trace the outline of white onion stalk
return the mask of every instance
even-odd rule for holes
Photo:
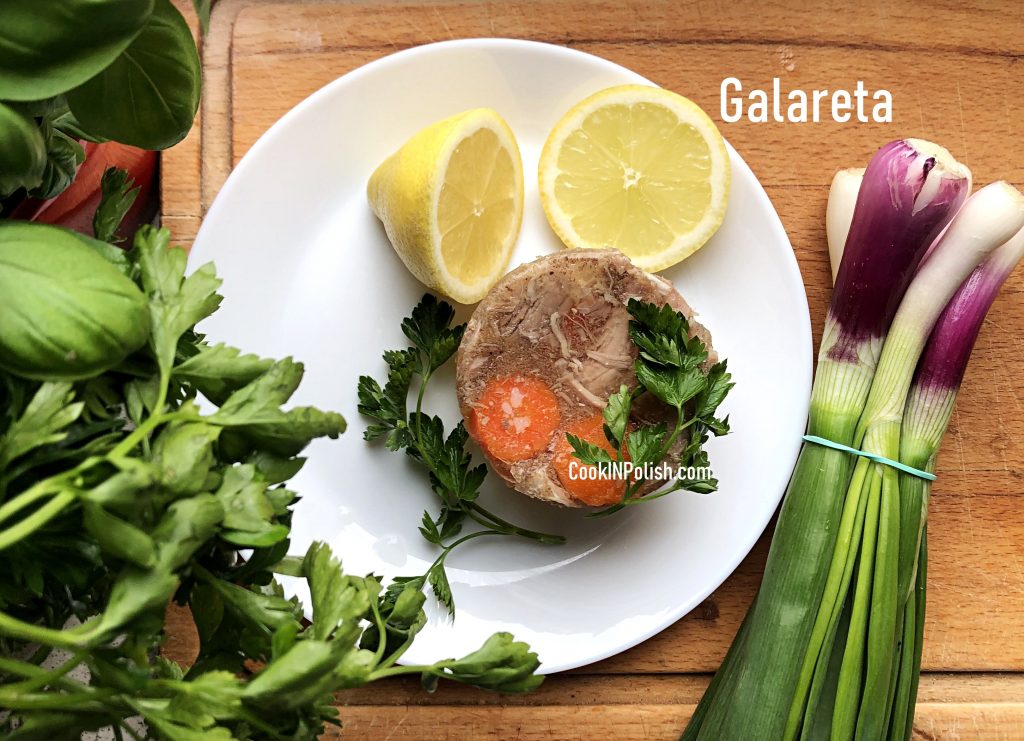
[[[834,285],[839,268],[853,216],[857,198],[865,172],[865,168],[848,168],[837,171],[831,183],[826,210],[826,234],[828,246],[832,280]]]

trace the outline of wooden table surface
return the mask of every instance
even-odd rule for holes
[[[977,185],[1001,178],[1024,185],[1024,16],[1017,1],[979,4],[839,1],[677,2],[434,2],[428,3],[272,2],[220,0],[204,43],[205,92],[200,120],[191,136],[163,159],[163,220],[186,245],[229,171],[270,124],[307,95],[342,74],[389,53],[427,42],[464,37],[515,37],[558,43],[609,58],[701,104],[762,181],[790,236],[805,282],[817,341],[830,291],[823,221],[828,184],[836,168],[863,165],[878,146],[897,137],[914,136],[941,142],[972,169]],[[931,510],[929,596],[922,686],[915,739],[1024,739],[1024,386],[1021,333],[1024,328],[1024,274],[1012,276],[984,326],[941,454]],[[346,738],[547,739],[562,738],[675,739],[732,638],[758,584],[768,543],[764,537],[743,564],[704,604],[662,634],[615,658],[548,680],[539,692],[523,697],[504,697],[462,687],[446,687],[429,697],[413,682],[385,683],[340,695]],[[727,75],[741,79],[746,87],[771,88],[772,78],[780,77],[782,89],[853,88],[859,78],[870,89],[886,88],[893,94],[893,123],[723,123],[719,113],[719,85]],[[196,649],[188,618],[175,611],[165,653],[186,662]]]

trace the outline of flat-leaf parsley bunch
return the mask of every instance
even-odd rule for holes
[[[312,739],[336,721],[332,692],[397,674],[418,673],[428,688],[445,678],[503,691],[526,691],[540,684],[537,656],[506,633],[497,634],[469,656],[420,667],[397,664],[425,622],[423,591],[412,585],[384,590],[378,577],[347,575],[325,544],[314,543],[303,558],[287,557],[294,492],[285,484],[302,466],[301,452],[313,438],[338,436],[346,425],[340,414],[309,407],[284,408],[302,379],[303,365],[290,359],[269,360],[206,341],[193,326],[219,308],[218,280],[211,264],[184,275],[186,252],[169,246],[168,231],[144,227],[126,251],[49,226],[0,224],[0,279],[35,283],[39,290],[3,291],[4,317],[20,318],[0,331],[0,559],[0,709],[0,730],[12,739],[66,739],[109,725],[117,738],[140,736],[125,719],[141,715],[150,737],[170,739]],[[172,600],[191,609],[201,642],[196,663],[185,669],[158,656],[167,604]],[[438,485],[468,492],[478,475],[462,476],[462,460],[427,421],[423,454],[443,461]],[[307,580],[313,621],[306,623],[298,600],[286,598],[274,577],[278,572]],[[69,676],[79,666],[90,670],[87,683]],[[213,405],[197,405],[200,394]]]

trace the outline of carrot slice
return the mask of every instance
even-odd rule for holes
[[[545,449],[560,421],[559,401],[550,386],[539,378],[519,375],[491,380],[474,407],[469,422],[475,439],[493,457],[508,463],[524,460]]]
[[[619,478],[598,478],[596,466],[582,464],[573,454],[573,450],[564,433],[557,444],[553,464],[559,480],[563,486],[573,497],[591,506],[607,506],[621,501],[625,492],[626,480]],[[572,423],[564,431],[598,446],[613,454],[614,449],[605,436],[603,430],[604,421],[601,414]]]

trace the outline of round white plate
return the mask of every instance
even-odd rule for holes
[[[213,260],[223,280],[223,307],[201,327],[210,337],[269,357],[293,356],[306,364],[306,376],[293,402],[341,411],[350,428],[338,441],[318,440],[307,449],[308,461],[291,486],[302,495],[293,519],[292,551],[301,554],[314,539],[328,542],[351,574],[421,575],[437,553],[416,531],[422,512],[438,508],[423,473],[407,458],[361,440],[365,420],[356,412],[356,379],[362,374],[384,377],[383,350],[407,346],[399,325],[424,292],[395,255],[365,199],[365,183],[375,167],[419,128],[468,108],[490,106],[504,116],[519,139],[526,175],[525,216],[511,267],[561,248],[544,217],[535,188],[540,147],[554,123],[578,100],[609,85],[650,82],[623,67],[581,52],[535,42],[483,39],[437,43],[397,53],[342,76],[295,107],[260,138],[235,169],[209,211],[190,255],[191,267]],[[723,409],[730,414],[734,433],[708,445],[720,490],[709,496],[679,493],[598,521],[517,495],[489,476],[482,497],[488,508],[520,524],[567,535],[568,544],[556,548],[510,538],[479,538],[454,551],[447,564],[458,612],[453,623],[432,599],[428,600],[429,622],[402,661],[420,663],[467,654],[496,631],[509,631],[536,649],[547,673],[573,668],[616,654],[663,630],[705,599],[733,571],[766,526],[784,491],[804,430],[811,378],[811,337],[806,297],[791,246],[769,199],[741,157],[730,148],[733,171],[731,198],[725,223],[706,248],[666,273],[698,312],[737,381]],[[432,383],[427,406],[453,425],[458,419],[451,369]],[[306,597],[299,583],[285,587]]]

